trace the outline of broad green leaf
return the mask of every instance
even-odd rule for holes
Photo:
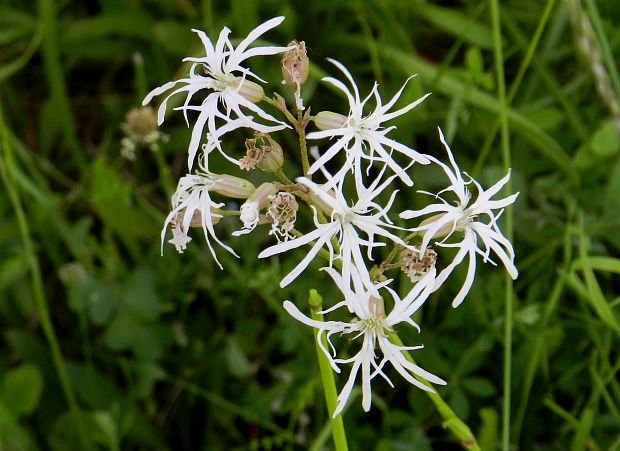
[[[455,8],[451,8],[438,6],[425,2],[416,2],[412,9],[412,11],[426,19],[438,28],[465,41],[479,46],[488,50],[493,47],[493,41],[491,29],[485,25],[475,21],[460,11]]]
[[[75,389],[79,399],[84,405],[94,409],[109,409],[114,402],[118,402],[123,396],[116,385],[106,378],[104,373],[82,365],[71,363],[67,363],[67,370],[69,377]]]
[[[227,338],[225,357],[230,373],[237,378],[243,378],[248,377],[251,373],[251,366],[247,357],[234,336],[231,336]]]
[[[186,25],[186,24],[174,21],[162,21],[156,23],[153,28],[153,38],[166,50],[175,55],[184,55],[187,51],[200,42],[197,34],[192,32]]]
[[[35,365],[29,364],[24,364],[5,373],[2,379],[0,387],[0,398],[5,406],[16,416],[28,415],[34,412],[39,402],[43,388],[43,377],[41,372]]]
[[[162,311],[162,304],[155,285],[155,274],[149,269],[143,268],[135,271],[131,275],[125,286],[123,300],[126,307],[137,316],[144,319],[155,319]]]
[[[0,400],[0,449],[26,451],[35,450],[39,449],[27,429],[20,425],[14,413]]]
[[[494,395],[497,391],[495,387],[489,379],[478,377],[470,377],[462,381],[463,386],[466,390],[473,395],[479,397],[486,398]]]
[[[602,158],[607,158],[617,153],[620,148],[620,139],[613,120],[610,119],[601,124],[594,134],[590,145],[593,152],[598,156]]]

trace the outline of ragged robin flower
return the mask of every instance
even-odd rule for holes
[[[191,170],[194,156],[198,149],[203,136],[203,130],[206,125],[209,136],[217,140],[227,131],[242,127],[247,127],[266,133],[283,129],[286,125],[261,109],[257,104],[264,96],[262,87],[248,78],[264,81],[241,64],[248,58],[259,55],[273,55],[286,51],[288,47],[268,46],[248,48],[250,44],[267,31],[277,26],[283,21],[285,17],[276,17],[260,25],[250,32],[235,48],[229,40],[230,30],[225,27],[221,32],[215,46],[203,31],[195,30],[204,45],[206,56],[185,58],[184,61],[192,62],[189,77],[169,82],[151,91],[143,101],[143,105],[147,104],[155,97],[171,89],[179,83],[184,84],[165,97],[158,110],[158,124],[162,123],[165,115],[167,103],[171,96],[180,93],[186,93],[186,98],[182,106],[175,108],[183,111],[186,121],[189,127],[188,111],[198,111],[198,116],[193,127],[189,148],[189,166]],[[199,91],[208,93],[200,105],[190,105],[191,98]],[[246,114],[243,109],[258,116],[264,120],[275,125],[265,125],[255,121],[253,116]],[[228,129],[222,128],[217,122],[229,123]],[[232,119],[233,112],[237,119]]]
[[[435,285],[436,290],[442,285],[455,268],[468,255],[469,261],[465,282],[453,301],[453,307],[460,305],[472,286],[476,267],[476,254],[482,255],[484,262],[495,264],[490,258],[491,250],[499,258],[512,278],[517,279],[518,271],[514,264],[514,252],[511,242],[502,234],[497,222],[505,207],[514,203],[519,193],[513,194],[503,199],[491,200],[509,180],[510,172],[489,189],[485,191],[479,183],[467,175],[469,182],[464,180],[441,130],[439,129],[440,139],[446,149],[451,167],[433,158],[434,162],[441,167],[452,184],[433,197],[441,201],[419,210],[406,210],[399,216],[405,220],[433,214],[420,225],[409,230],[421,233],[422,237],[420,252],[424,252],[431,241],[440,238],[445,238],[441,241],[435,241],[435,246],[458,248],[457,253],[452,262],[439,273]],[[452,193],[457,197],[455,204],[451,204],[438,194]],[[472,197],[468,187],[471,183],[476,186],[477,198],[472,203]],[[461,240],[456,243],[449,243],[445,241],[452,236],[460,236]],[[480,240],[484,248],[479,247]]]
[[[416,379],[414,375],[433,383],[444,385],[445,381],[407,360],[402,352],[420,349],[424,346],[397,346],[389,340],[389,334],[394,333],[394,327],[402,323],[410,324],[420,331],[419,327],[410,317],[421,307],[433,290],[435,273],[434,269],[421,279],[402,300],[397,293],[387,287],[390,280],[383,282],[368,290],[354,269],[352,275],[354,289],[349,288],[349,282],[344,280],[338,272],[331,268],[323,268],[333,279],[346,298],[332,307],[320,313],[326,313],[341,307],[347,307],[356,317],[349,322],[335,321],[318,321],[308,318],[291,301],[285,301],[283,305],[289,314],[299,321],[318,330],[317,339],[333,370],[339,373],[341,364],[352,364],[348,379],[337,398],[338,404],[333,414],[334,418],[343,410],[355,384],[358,375],[361,371],[362,405],[365,412],[370,409],[372,396],[371,381],[377,374],[384,378],[390,386],[394,386],[383,370],[388,362],[405,380],[423,390],[434,392],[432,387]],[[331,340],[333,334],[349,334],[351,342],[361,341],[361,346],[358,352],[349,358],[336,358],[337,351]],[[386,316],[383,298],[377,294],[383,289],[388,291],[394,303],[392,310]],[[323,347],[321,336],[326,333],[330,349]],[[378,348],[382,354],[381,361],[374,351]]]

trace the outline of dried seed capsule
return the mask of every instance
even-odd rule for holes
[[[283,83],[292,87],[295,91],[296,106],[300,110],[304,109],[300,90],[302,84],[306,81],[309,70],[309,61],[306,50],[305,42],[291,41],[287,47],[295,47],[283,53],[281,63],[283,79]]]
[[[246,147],[246,156],[241,159],[239,165],[242,170],[249,170],[257,167],[266,172],[275,172],[282,167],[284,160],[283,152],[281,146],[267,134],[255,131],[253,139],[246,139],[245,145]]]
[[[298,204],[294,195],[290,193],[281,191],[270,197],[271,203],[266,215],[272,220],[272,229],[268,234],[275,235],[279,242],[287,240],[291,238],[290,232],[293,228],[295,224],[298,208]]]
[[[421,280],[433,267],[434,269],[437,259],[437,253],[431,248],[427,247],[423,255],[420,255],[420,249],[417,245],[414,249],[406,249],[401,252],[399,259],[399,263],[402,271],[406,273],[413,283]]]

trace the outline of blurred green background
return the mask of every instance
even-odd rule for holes
[[[79,431],[94,449],[214,450],[331,449],[328,423],[311,331],[286,315],[280,304],[288,298],[305,310],[308,289],[319,283],[325,299],[336,296],[325,276],[309,270],[291,286],[281,290],[277,284],[303,253],[258,261],[255,255],[272,240],[263,232],[240,238],[229,236],[239,225],[226,219],[217,232],[240,253],[241,260],[218,250],[225,271],[219,271],[198,232],[184,255],[168,246],[160,257],[160,232],[176,180],[185,173],[189,131],[178,112],[169,115],[161,131],[170,137],[155,151],[139,145],[133,161],[121,156],[122,122],[150,89],[186,74],[181,58],[201,55],[201,43],[190,29],[199,27],[215,38],[223,26],[231,27],[233,42],[268,18],[285,14],[286,22],[262,38],[282,46],[293,39],[305,41],[313,68],[303,91],[306,105],[346,113],[344,99],[319,81],[326,74],[339,76],[324,58],[333,57],[350,67],[364,96],[378,79],[383,98],[389,98],[412,73],[421,74],[405,89],[402,104],[432,90],[433,95],[411,113],[395,121],[394,138],[445,160],[435,127],[443,128],[461,168],[488,186],[503,175],[498,117],[501,110],[493,61],[494,46],[489,2],[374,0],[370,1],[178,0],[76,2],[45,0],[34,2],[0,1],[0,134],[2,181],[0,200],[0,450],[84,449]],[[514,337],[510,431],[514,450],[620,450],[619,317],[620,255],[620,94],[616,62],[620,56],[620,2],[506,0],[500,10],[514,188],[522,193],[514,208],[514,242],[520,276],[515,283]],[[449,306],[462,281],[464,269],[424,307],[421,336],[409,328],[399,331],[405,343],[426,345],[414,355],[421,365],[449,382],[438,391],[475,433],[483,450],[499,449],[502,417],[504,273],[488,265],[480,265],[473,289],[459,310]],[[440,417],[424,394],[396,376],[394,390],[379,379],[373,386],[373,409],[364,414],[357,390],[344,418],[351,450],[456,450],[462,447],[442,426]],[[271,84],[265,90],[290,95],[282,85],[278,57],[252,59],[252,69]],[[441,174],[416,168],[413,176],[419,189],[441,190]],[[394,211],[421,207],[423,200],[402,194]],[[289,176],[299,175],[299,156],[288,154],[284,169]],[[244,132],[227,139],[242,155]],[[293,148],[294,136],[282,132],[277,138]]]

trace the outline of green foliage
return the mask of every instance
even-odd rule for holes
[[[239,260],[219,250],[224,272],[217,269],[198,232],[183,255],[166,244],[160,256],[160,228],[167,213],[169,184],[184,173],[189,132],[180,115],[171,114],[162,131],[171,137],[156,151],[138,147],[135,162],[121,158],[121,122],[148,90],[187,73],[182,58],[202,52],[192,27],[216,36],[224,25],[231,27],[233,41],[267,18],[285,13],[283,26],[263,37],[280,45],[295,39],[306,41],[312,67],[302,94],[313,111],[342,111],[342,99],[319,79],[332,71],[324,57],[335,57],[352,70],[364,93],[378,80],[381,94],[392,95],[412,73],[419,73],[403,93],[402,104],[432,90],[433,95],[404,119],[394,120],[396,139],[443,159],[435,134],[438,124],[446,131],[461,167],[485,183],[503,175],[497,119],[502,110],[493,60],[493,30],[487,2],[396,1],[228,2],[145,1],[59,2],[40,0],[36,5],[10,0],[0,5],[0,106],[5,125],[0,132],[0,155],[3,177],[0,192],[0,371],[0,449],[84,449],[84,438],[96,449],[236,449],[241,450],[328,449],[332,446],[312,334],[287,315],[280,305],[287,298],[306,310],[307,290],[317,288],[329,306],[336,294],[324,275],[300,279],[283,290],[277,282],[301,257],[256,259],[271,238],[264,233],[232,239],[236,221],[228,217],[215,227],[243,257]],[[620,432],[619,336],[620,332],[620,140],[609,100],[618,100],[616,61],[620,60],[620,8],[613,2],[582,1],[581,11],[552,0],[547,21],[541,1],[501,1],[502,39],[509,104],[507,108],[514,188],[522,193],[514,209],[514,242],[520,276],[514,286],[513,369],[510,431],[512,444],[522,450],[615,450]],[[483,450],[499,449],[502,425],[504,282],[502,272],[482,264],[470,295],[457,311],[449,306],[464,277],[463,269],[420,312],[423,331],[399,330],[404,342],[426,345],[414,355],[421,365],[448,381],[439,394],[473,429]],[[403,450],[458,449],[453,437],[443,429],[435,407],[424,394],[394,376],[394,389],[383,383],[374,384],[372,412],[362,412],[357,388],[343,418],[350,449]],[[571,19],[590,20],[612,92],[598,90],[591,55],[583,54]],[[280,82],[279,58],[253,60],[253,71],[273,83],[265,90],[291,98]],[[35,273],[37,266],[66,376],[62,376],[39,302]],[[9,186],[11,179],[19,194],[34,249],[28,249]],[[439,186],[440,174],[413,168],[415,182],[429,191]],[[284,172],[297,173],[302,161],[287,153]],[[418,199],[398,198],[398,209],[420,208]],[[241,149],[241,133],[226,138],[225,145]],[[283,148],[296,148],[282,132]],[[337,388],[347,379],[336,374]],[[249,173],[257,187],[263,179]]]

